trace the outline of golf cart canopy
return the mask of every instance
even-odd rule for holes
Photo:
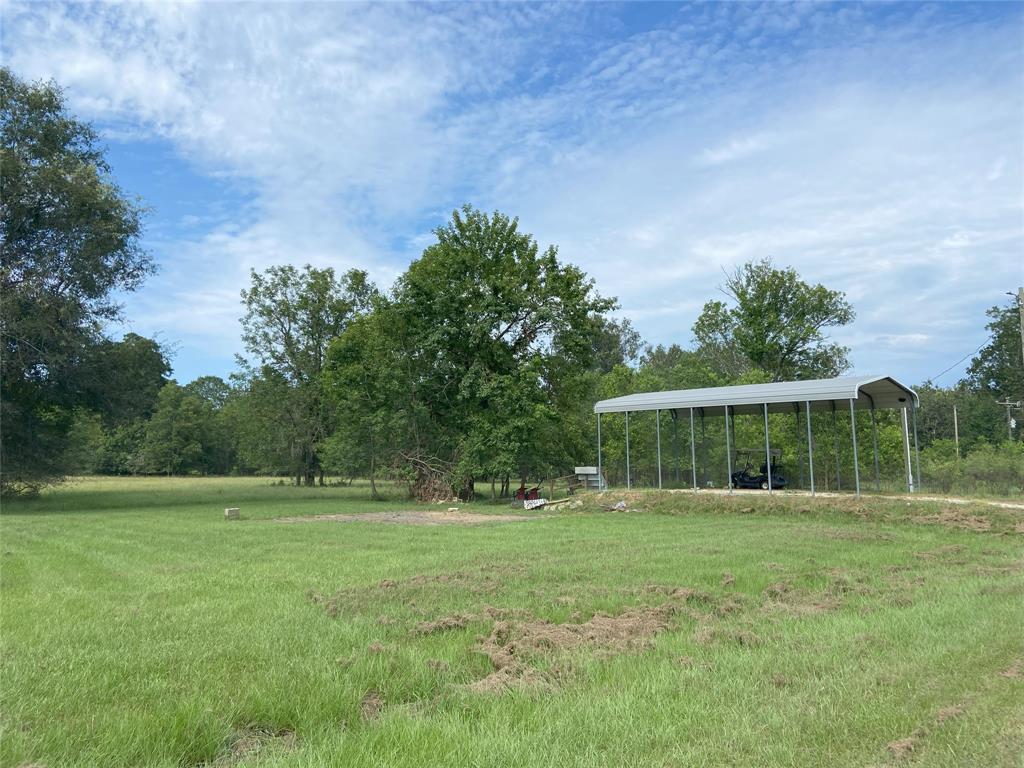
[[[770,413],[793,413],[796,404],[809,405],[811,410],[830,410],[834,408],[848,408],[851,400],[855,409],[899,409],[919,405],[917,395],[913,390],[890,377],[880,376],[849,376],[839,378],[640,393],[599,401],[594,406],[594,413],[613,413],[683,409],[720,409],[728,405],[733,414],[761,414],[766,404]]]

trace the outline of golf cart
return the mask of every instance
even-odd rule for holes
[[[779,472],[777,463],[781,456],[781,449],[771,449],[771,483],[769,487],[768,467],[766,463],[761,463],[759,472],[753,472],[751,465],[753,460],[757,457],[765,458],[765,449],[736,449],[736,465],[743,465],[741,469],[732,473],[732,483],[734,488],[747,489],[760,489],[764,490],[785,488],[787,481],[784,475]]]

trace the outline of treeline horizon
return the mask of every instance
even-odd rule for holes
[[[804,281],[796,271],[762,258],[738,266],[725,278],[724,298],[706,301],[686,345],[646,345],[627,318],[616,318],[617,299],[600,295],[592,278],[520,229],[518,219],[465,206],[434,230],[435,239],[390,288],[373,285],[363,271],[281,265],[254,272],[241,296],[243,347],[237,371],[227,378],[204,376],[182,386],[173,379],[167,351],[159,342],[130,332],[115,342],[105,330],[123,316],[112,295],[138,289],[155,266],[140,244],[145,210],[118,188],[92,128],[67,114],[60,89],[50,83],[27,84],[1,69],[3,202],[0,325],[3,337],[0,491],[28,494],[72,474],[256,474],[288,478],[297,485],[323,484],[326,476],[369,478],[373,496],[381,478],[404,484],[416,499],[475,498],[480,483],[498,497],[519,484],[569,475],[574,465],[594,463],[596,437],[592,405],[596,400],[634,392],[838,376],[849,370],[848,349],[830,340],[828,330],[855,322],[855,310],[842,291]],[[1024,457],[1019,430],[1009,435],[1005,409],[995,401],[1024,399],[1024,374],[1015,303],[988,310],[989,341],[974,357],[964,378],[953,387],[919,386],[918,428],[925,484],[976,491],[1018,493],[1024,485]],[[903,439],[894,415],[881,413],[877,438],[887,483],[900,482]],[[798,426],[785,417],[772,417],[773,438],[793,476],[804,472]],[[612,482],[623,481],[621,433],[612,416],[605,419],[604,462]],[[638,423],[630,444],[638,482],[650,481],[653,432]],[[721,453],[709,424],[702,445],[702,479],[721,483]],[[852,456],[836,455],[837,470],[815,467],[822,488],[851,466]],[[815,424],[816,439],[826,441],[840,425]],[[953,442],[953,404],[959,413],[959,457]]]

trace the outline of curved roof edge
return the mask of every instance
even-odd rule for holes
[[[911,388],[888,376],[848,376],[839,378],[639,393],[598,401],[593,407],[594,413],[608,413],[656,410],[724,408],[728,406],[736,413],[760,413],[767,404],[769,412],[794,412],[798,403],[808,403],[812,409],[821,410],[848,408],[848,402],[852,400],[856,409],[887,409],[900,408],[912,403],[915,408],[919,405],[918,395]]]

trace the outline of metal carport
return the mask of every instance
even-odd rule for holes
[[[898,409],[902,411],[904,454],[908,490],[914,491],[915,472],[911,469],[909,411],[912,424],[916,475],[920,482],[920,464],[917,436],[916,411],[920,401],[913,390],[889,376],[850,376],[826,379],[641,393],[599,401],[594,406],[597,422],[598,472],[602,477],[601,434],[601,414],[606,413],[624,413],[626,434],[625,452],[627,488],[631,486],[629,467],[629,416],[630,412],[655,411],[658,417],[657,446],[658,488],[661,484],[660,412],[664,410],[677,412],[689,410],[691,457],[693,461],[693,488],[697,491],[694,427],[694,411],[724,413],[729,492],[733,491],[729,419],[738,414],[764,414],[765,442],[769,488],[771,492],[771,450],[768,426],[768,413],[798,413],[802,404],[806,415],[806,421],[811,490],[814,495],[813,446],[810,412],[815,410],[836,412],[837,407],[848,408],[851,416],[851,437],[853,449],[856,493],[860,495],[860,485],[855,410],[868,410],[871,414],[876,481],[878,476],[878,459],[875,411],[879,409]]]

